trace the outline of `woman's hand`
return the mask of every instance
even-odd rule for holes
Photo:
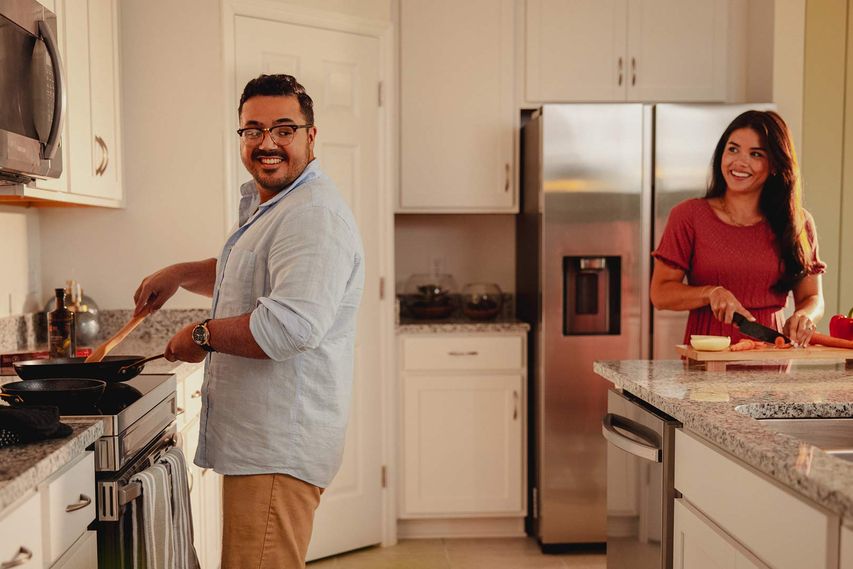
[[[805,311],[797,310],[792,315],[785,323],[783,327],[783,333],[790,338],[793,343],[803,347],[807,347],[816,328],[817,327]]]
[[[732,323],[733,314],[737,312],[741,314],[751,321],[756,320],[747,309],[742,306],[742,305],[733,294],[722,286],[714,286],[708,293],[708,303],[715,318],[720,321],[728,324]]]

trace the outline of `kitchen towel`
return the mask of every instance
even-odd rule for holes
[[[171,492],[171,478],[168,468],[162,464],[155,464],[131,477],[131,481],[140,483],[142,487],[141,496],[132,502],[133,565],[134,569],[174,569],[174,539]],[[137,506],[141,501],[141,507]]]
[[[171,473],[171,500],[173,525],[175,569],[199,569],[200,565],[193,544],[193,529],[189,493],[187,464],[182,450],[177,447],[172,447],[163,454],[160,463],[165,464]]]

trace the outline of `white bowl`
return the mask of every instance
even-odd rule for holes
[[[724,350],[730,346],[731,340],[729,336],[697,335],[691,335],[690,342],[691,346],[698,351],[720,351]]]

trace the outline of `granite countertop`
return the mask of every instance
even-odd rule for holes
[[[72,434],[64,438],[48,440],[0,449],[0,512],[81,454],[84,450],[103,434],[103,423],[99,420],[81,420],[79,421],[64,421],[73,428]]]
[[[521,332],[526,332],[530,330],[530,324],[516,320],[504,320],[481,322],[467,321],[404,321],[397,324],[396,329],[398,334],[407,333],[469,333],[473,332],[486,333]]]
[[[755,418],[816,417],[853,417],[853,369],[845,369],[844,363],[792,361],[790,365],[732,366],[725,372],[711,372],[696,368],[689,368],[681,361],[638,361],[600,361],[594,363],[594,371],[617,386],[635,395],[680,421],[686,429],[699,435],[805,497],[840,515],[853,519],[853,463],[832,456],[812,445],[767,428]]]

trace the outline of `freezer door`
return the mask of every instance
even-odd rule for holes
[[[746,110],[775,110],[775,104],[755,104],[743,105],[657,104],[655,108],[654,201],[652,251],[658,246],[671,209],[682,200],[704,196],[710,177],[713,153],[719,138],[733,119]],[[657,359],[673,359],[678,357],[674,346],[683,342],[688,313],[684,311],[664,311],[654,310],[652,326],[652,358]]]
[[[539,252],[542,275],[542,316],[537,332],[537,368],[535,372],[537,439],[538,536],[543,544],[604,542],[606,538],[605,484],[605,443],[599,428],[607,406],[607,383],[593,372],[594,360],[636,359],[641,356],[643,311],[647,304],[642,292],[642,273],[645,254],[642,217],[645,164],[644,135],[651,125],[647,106],[636,104],[583,104],[544,106],[542,118],[542,244]],[[588,294],[578,287],[578,274],[590,282]],[[618,314],[619,321],[611,321],[612,314]]]

